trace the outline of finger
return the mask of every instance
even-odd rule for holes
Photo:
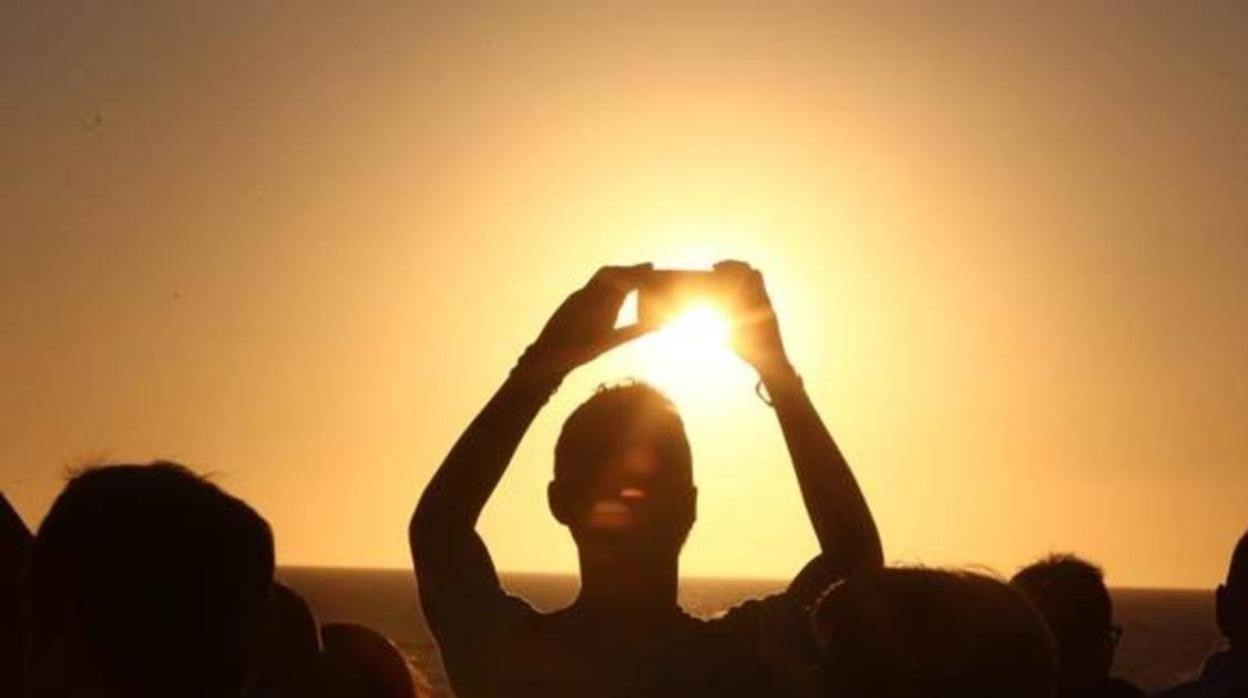
[[[724,281],[721,285],[722,297],[727,307],[736,312],[761,304],[769,304],[762,278],[762,274],[747,263],[736,260],[724,260],[713,265],[714,271]]]
[[[603,282],[621,279],[635,280],[640,278],[643,274],[653,269],[653,264],[649,262],[634,265],[620,266],[605,266],[600,268],[591,279],[591,283],[598,282]]]
[[[644,262],[636,264],[620,267],[618,267],[619,270],[627,274],[634,274],[652,271],[654,267],[653,262]]]
[[[763,290],[762,274],[747,263],[735,260],[724,260],[714,265],[715,273],[727,281],[726,289],[729,290],[729,295],[738,297],[737,300],[750,300],[766,294]]]
[[[760,324],[772,321],[776,319],[776,315],[774,310],[770,304],[758,304],[740,313],[737,321],[744,325],[751,325]]]
[[[600,353],[608,351],[616,347],[633,340],[657,329],[657,325],[638,322],[631,325],[619,328],[615,328],[605,339],[600,349]]]
[[[715,264],[713,268],[716,272],[739,279],[742,283],[761,288],[763,285],[763,276],[761,272],[744,262],[733,260],[725,260]]]
[[[713,269],[718,272],[725,272],[735,274],[743,274],[755,271],[749,264],[743,261],[735,260],[723,260],[713,265]]]
[[[765,296],[767,295],[763,274],[757,270],[751,269],[748,282],[755,292]]]
[[[593,288],[595,293],[602,293],[605,301],[612,304],[620,304],[629,293],[639,288],[646,274],[653,270],[653,266],[650,262],[631,266],[612,266],[604,267],[596,273],[589,286]]]

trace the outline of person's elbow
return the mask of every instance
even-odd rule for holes
[[[444,543],[446,539],[446,528],[442,523],[443,517],[439,516],[435,506],[431,505],[427,498],[422,498],[409,520],[408,531],[408,538],[413,560],[419,573],[420,568],[436,556],[440,543]]]

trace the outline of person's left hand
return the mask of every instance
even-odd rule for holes
[[[765,288],[762,274],[744,262],[727,260],[714,265],[715,272],[725,278],[725,286],[730,289],[729,300],[731,316],[733,349],[765,379],[792,372],[782,341],[777,318]]]

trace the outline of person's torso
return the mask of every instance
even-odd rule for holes
[[[701,621],[682,614],[652,619],[619,619],[614,622],[592,621],[567,612],[535,616],[493,635],[482,649],[482,677],[490,695],[525,696],[598,696],[614,698],[637,696],[713,696],[768,695],[770,677],[756,638],[739,623],[722,620]]]

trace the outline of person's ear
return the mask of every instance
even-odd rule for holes
[[[557,521],[566,526],[569,525],[570,515],[566,492],[559,481],[553,479],[548,485],[547,491],[548,503],[551,513]]]
[[[691,529],[697,518],[697,491],[696,487],[691,486],[681,492],[676,502],[678,506],[674,511],[679,518],[679,525],[687,532]]]

